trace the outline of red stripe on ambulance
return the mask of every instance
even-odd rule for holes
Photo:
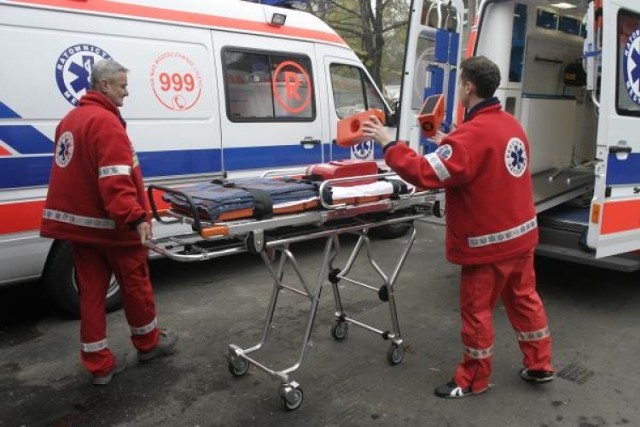
[[[613,201],[607,202],[603,205],[602,222],[600,231],[602,235],[635,230],[640,228],[640,200],[630,200],[626,201]]]
[[[0,223],[0,234],[16,233],[20,232],[37,230],[40,226],[44,204],[44,200],[35,200],[37,201],[20,202],[16,203],[0,204],[0,216],[3,220]]]

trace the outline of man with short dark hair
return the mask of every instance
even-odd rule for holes
[[[92,384],[107,385],[114,375],[125,369],[126,359],[114,357],[107,345],[105,308],[107,290],[113,273],[119,283],[125,315],[130,326],[132,343],[137,350],[139,361],[148,361],[171,353],[177,340],[177,333],[158,328],[154,298],[150,279],[145,242],[152,237],[148,203],[137,156],[126,132],[126,124],[119,111],[127,94],[127,69],[112,59],[95,63],[91,75],[91,88],[79,101],[78,106],[65,116],[56,129],[54,159],[41,229],[41,236],[72,242],[74,265],[80,297],[81,327],[81,363],[93,375]]]
[[[386,163],[405,180],[421,188],[433,189],[444,188],[446,200],[446,249],[448,261],[461,265],[460,299],[464,356],[451,381],[435,389],[435,395],[445,398],[458,398],[482,393],[488,389],[492,367],[493,337],[492,314],[498,299],[502,300],[524,356],[520,377],[528,382],[543,383],[553,380],[551,360],[551,339],[544,307],[536,289],[533,252],[538,240],[537,223],[529,164],[529,145],[523,129],[512,115],[502,111],[500,103],[494,94],[500,83],[499,68],[487,58],[480,56],[462,61],[458,90],[459,98],[466,111],[463,123],[448,135],[438,135],[438,150],[423,157],[404,144],[391,140],[380,121],[373,117],[363,125],[365,134],[384,147]]]

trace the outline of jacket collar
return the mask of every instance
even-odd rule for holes
[[[469,121],[478,114],[485,111],[496,110],[500,109],[501,107],[499,99],[496,97],[492,97],[484,100],[477,104],[465,113],[463,122]]]
[[[115,115],[126,129],[126,121],[122,117],[118,108],[110,99],[100,92],[90,90],[86,92],[86,93],[79,101],[78,106],[82,106],[93,105],[99,106],[115,114]]]

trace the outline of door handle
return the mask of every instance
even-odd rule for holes
[[[617,145],[615,146],[610,146],[609,149],[609,153],[613,154],[624,153],[628,154],[632,152],[632,148],[628,146],[623,146]]]
[[[313,139],[312,137],[305,137],[304,139],[300,141],[300,144],[306,149],[311,149],[315,146],[321,145],[321,140],[317,139]]]
[[[616,145],[614,146],[610,146],[609,149],[609,153],[611,154],[615,154],[616,158],[616,160],[621,161],[627,160],[627,159],[629,155],[632,151],[632,147],[625,145]]]

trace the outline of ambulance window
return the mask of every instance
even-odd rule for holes
[[[315,101],[310,61],[308,58],[278,53],[224,49],[223,54],[223,64],[228,117],[231,121],[246,122],[285,121],[313,121],[315,117]]]
[[[548,11],[542,9],[538,9],[537,12],[536,26],[542,28],[556,30],[558,23],[558,14]]]
[[[342,118],[364,111],[370,108],[385,110],[385,104],[375,87],[368,79],[366,75],[359,68],[352,66],[340,64],[331,64],[330,69],[332,87],[337,117]]]
[[[379,93],[373,84],[365,77],[365,81],[367,97],[368,108],[373,108],[385,111],[385,105]]]
[[[300,57],[294,58],[289,56],[275,55],[271,55],[271,61],[272,73],[274,81],[273,85],[275,102],[275,117],[279,119],[295,118],[296,119],[310,119],[314,118],[314,93],[311,72],[311,65],[309,59]]]
[[[572,17],[564,16],[560,16],[559,19],[558,29],[562,32],[573,35],[580,36],[581,26],[581,20]]]
[[[618,67],[617,80],[616,107],[618,114],[632,116],[640,116],[640,14],[629,12],[630,11],[621,10],[618,15]]]

